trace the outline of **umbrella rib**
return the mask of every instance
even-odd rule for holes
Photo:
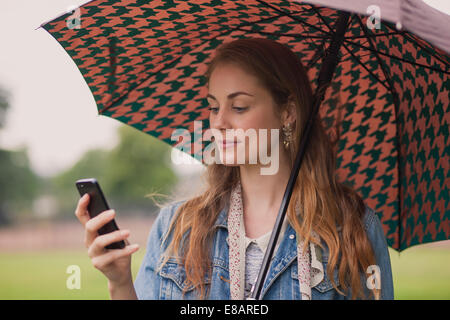
[[[388,90],[390,90],[389,89],[385,83],[377,76],[370,70],[366,67],[364,63],[362,63],[354,53],[343,43],[342,45],[353,58],[358,63],[370,74]],[[327,27],[331,30],[333,30],[331,28],[320,13],[314,7],[314,9],[316,13]],[[349,20],[349,25],[352,23],[355,15],[351,15],[354,16],[350,19]]]
[[[309,63],[308,63],[307,67],[310,68],[314,62],[315,63],[320,57],[320,54],[324,52],[325,51],[324,49],[325,39],[331,39],[331,37],[326,37],[322,38],[324,39],[320,45],[320,46],[316,51],[313,57]],[[305,3],[301,4],[297,2],[294,1],[294,4],[297,5],[301,6],[304,11],[310,12],[314,11],[315,14],[317,14],[316,7],[311,4]],[[310,37],[306,40],[310,40],[308,41],[312,46],[316,46],[315,42],[310,41],[311,37]],[[305,33],[309,33],[308,32],[302,24],[299,24],[302,28]],[[322,22],[319,29],[323,30],[322,26]],[[308,6],[311,8],[306,8],[306,6]]]
[[[367,40],[370,46],[374,51],[374,54],[381,69],[384,75],[385,79],[390,91],[393,96],[394,102],[397,108],[399,102],[398,95],[393,85],[392,80],[388,72],[386,67],[380,57],[371,38],[367,38]],[[367,30],[360,17],[361,16],[357,16],[357,19],[360,26],[365,35],[368,36],[368,34]]]
[[[310,4],[309,3],[310,9],[310,11],[313,11],[316,15],[318,14],[318,10],[314,5]],[[323,20],[322,22],[320,18],[319,21],[319,26],[322,31],[324,29],[323,26],[324,25]],[[333,32],[333,30],[328,26],[327,26],[329,31]]]
[[[355,61],[359,64],[371,75],[382,85],[388,90],[390,90],[388,86],[386,85],[384,81],[383,81],[369,69],[367,68],[365,64],[361,62],[355,54],[343,43],[343,46],[347,51],[353,57]]]
[[[323,24],[325,24],[332,34],[334,34],[334,31],[332,27],[328,24],[323,16],[320,12],[315,6],[311,5],[312,9],[319,17]],[[346,30],[348,30],[349,27],[352,23],[354,18],[354,14],[351,14],[349,21],[348,21]],[[344,39],[346,38],[345,36]]]
[[[296,21],[301,23],[322,33],[327,33],[325,34],[331,35],[330,33],[323,30],[300,19],[299,19],[290,13],[280,9],[274,6],[269,4],[265,1],[259,0],[255,0],[258,2],[280,13],[285,16],[287,16]]]
[[[296,38],[319,39],[330,39],[329,37],[325,36],[305,36],[298,34],[277,33],[261,31],[247,30],[240,27],[236,27],[237,30],[241,30],[242,31],[260,33],[260,34],[269,35],[282,36]],[[316,45],[316,44],[312,42],[311,44]]]
[[[326,21],[322,15],[316,7],[312,5],[310,5],[312,10],[313,10],[318,17],[319,17],[323,24],[325,24],[328,29],[329,29],[332,34],[334,34],[334,30],[332,28]],[[346,30],[348,30],[349,27],[353,21],[354,18],[352,14],[351,17],[348,22]],[[321,44],[324,45],[324,42]],[[350,54],[352,53],[350,52],[349,52]],[[345,39],[345,36],[344,37]]]
[[[422,64],[410,61],[400,57],[393,56],[389,54],[384,53],[374,49],[372,49],[350,41],[347,39],[351,39],[347,37],[343,40],[351,44],[353,44],[361,47],[370,51],[374,51],[377,53],[387,56],[391,58],[400,60],[400,61],[408,63],[426,68],[428,68],[435,71],[442,72],[448,74],[450,74],[450,72],[444,71],[440,69],[431,66],[427,66]],[[313,9],[317,14],[327,26],[330,30],[331,30],[330,26],[328,24],[324,19],[320,13],[314,8]],[[387,25],[392,29],[389,25],[390,24],[385,24]],[[354,18],[353,16],[352,19]]]
[[[401,243],[402,230],[401,219],[401,207],[403,199],[402,183],[403,175],[400,165],[401,161],[400,148],[400,142],[398,134],[397,134],[395,139],[397,147],[397,163],[398,161],[397,170],[398,178],[399,198],[398,207],[397,209],[399,214],[398,219],[398,236],[399,248]],[[396,120],[395,122],[397,133],[401,132],[400,131],[398,120],[399,99],[398,94],[393,85],[392,80],[389,74],[385,68],[384,63],[376,50],[374,53],[377,59],[379,65],[383,73],[392,95],[394,104],[394,111]],[[367,36],[368,32],[360,17],[358,15],[358,21],[365,35]],[[367,38],[368,42],[372,49],[375,49],[375,46],[371,38]]]
[[[325,38],[324,38],[321,45],[316,51],[310,62],[308,63],[307,67],[309,68],[321,58],[321,54],[323,55],[325,52],[324,46],[325,44]],[[332,29],[326,22],[316,8],[316,7],[310,4],[308,5],[312,8],[310,10],[314,11],[314,13],[320,17],[320,18],[330,31],[329,34],[334,34],[334,32]],[[331,37],[327,38],[331,40]]]
[[[309,34],[309,31],[307,31],[304,25],[300,23],[298,24],[303,30],[303,32]],[[316,47],[316,45],[309,37],[307,40],[310,45]],[[304,7],[303,6],[303,10],[306,10],[310,12],[313,10],[313,7],[311,6],[312,7],[308,9]],[[316,49],[316,53],[320,51],[320,47],[317,51]],[[322,41],[322,46],[324,42],[325,41]]]
[[[319,11],[315,6],[311,5],[312,9],[320,19],[323,23],[324,24],[325,24],[331,33],[334,34],[334,30],[332,28],[326,21]],[[351,19],[350,20],[351,22]]]
[[[376,34],[360,36],[349,36],[344,38],[347,39],[352,39],[369,38],[376,38],[386,36],[396,35],[400,35],[404,33],[402,32],[387,32],[389,33]],[[358,17],[359,19],[359,16]]]
[[[323,24],[327,25],[326,26],[330,31],[330,32],[334,34],[334,30],[332,28],[326,21],[322,15],[319,11],[315,6],[311,5],[312,10],[314,10],[314,11],[318,17],[319,17]],[[349,54],[353,56],[355,60],[363,66],[363,68],[366,68],[357,58],[351,51],[346,48],[349,53]],[[351,24],[353,20],[354,17],[352,15],[348,22],[346,30],[348,30],[348,28]],[[374,76],[377,80],[379,78],[374,75]],[[370,70],[366,70],[370,73],[371,73]],[[341,58],[342,60],[342,57]]]
[[[173,64],[180,60],[184,55],[190,52],[190,51],[181,54],[177,57],[166,63],[162,68],[157,71],[153,72],[148,76],[134,85],[129,87],[127,91],[113,101],[111,103],[109,106],[105,107],[99,111],[99,114],[102,114],[117,104],[123,99],[132,91],[138,87],[147,80],[154,75],[168,68]],[[227,30],[207,40],[210,41],[219,37],[227,34],[236,30],[244,26],[254,23],[258,23],[260,22],[278,18],[284,15],[279,13],[279,15],[273,16],[259,20],[255,22],[247,22],[241,25]]]
[[[413,37],[411,37],[411,35],[405,31],[404,36],[407,38],[422,49],[426,51],[427,53],[431,55],[436,59],[443,63],[447,68],[449,67],[449,63],[445,61],[440,57],[433,52],[428,48],[420,43]]]
[[[263,35],[276,36],[280,37],[284,36],[287,37],[291,37],[295,39],[303,38],[307,40],[313,39],[317,39],[328,40],[331,38],[324,36],[303,36],[299,34],[292,34],[278,33],[259,31],[247,30],[240,27],[237,27],[237,29],[242,31],[258,33]],[[312,41],[308,41],[308,42],[311,46],[318,47],[318,45]],[[319,48],[316,52],[322,52]],[[321,44],[320,46],[323,46],[323,40]],[[308,63],[308,67],[310,66]]]
[[[381,55],[407,63],[420,67],[426,68],[434,71],[441,72],[446,74],[450,74],[450,71],[445,71],[435,67],[429,66],[419,63],[415,62],[399,57],[376,50],[374,50],[369,47],[364,46],[360,44],[344,39],[344,41],[348,43],[359,47],[370,51],[375,52],[374,51]]]
[[[312,66],[312,64],[316,62],[320,57],[320,53],[324,53],[325,51],[324,47],[325,41],[322,42],[322,47],[318,49],[312,59],[308,65],[308,68]],[[310,4],[311,8],[320,19],[326,26],[333,35],[334,33],[334,31],[329,24],[328,24],[320,13],[315,6],[311,5]],[[350,21],[353,19],[349,19]]]
[[[422,44],[418,42],[415,38],[411,36],[411,34],[405,31],[403,31],[404,36],[408,38],[411,42],[412,41],[422,49],[423,49],[426,51],[438,60],[442,62],[448,69],[450,63],[442,59],[442,57],[439,57],[436,53],[431,51],[430,49],[426,47]],[[394,30],[395,30],[388,22],[386,25],[389,29]]]
[[[324,45],[325,43],[325,39],[323,39],[322,43],[316,51],[314,55],[311,59],[307,66],[308,69],[320,59],[325,53]]]
[[[374,77],[389,91],[391,91],[390,90],[382,80],[380,79],[371,71],[355,56],[353,52],[349,50],[345,43],[342,43],[342,46],[352,55],[355,60],[356,61]],[[400,247],[401,235],[401,225],[399,228],[399,245]],[[401,211],[399,211],[399,224],[401,224]],[[398,172],[399,178],[399,184],[400,182],[401,173],[400,171]],[[396,99],[396,95],[393,94],[394,101]],[[400,157],[399,152],[397,152],[397,157]],[[397,110],[395,104],[394,106],[394,110]],[[397,140],[397,146],[399,145],[398,138]],[[351,42],[349,41],[344,38],[344,41]],[[324,18],[322,17],[321,17],[320,13],[318,13],[321,18],[322,19]],[[397,124],[397,131],[398,129],[398,122]],[[369,39],[366,40],[369,41]],[[396,116],[397,118],[397,113]]]

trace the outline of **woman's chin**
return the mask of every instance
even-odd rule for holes
[[[226,166],[234,167],[237,166],[243,166],[252,165],[256,164],[254,159],[250,164],[249,158],[248,160],[247,157],[242,159],[241,157],[240,159],[235,155],[231,154],[227,155],[226,153],[224,154],[220,154],[220,163]]]
[[[234,167],[235,166],[239,166],[240,164],[236,159],[236,158],[231,156],[229,157],[223,157],[221,154],[220,158],[221,164],[225,165],[226,166],[230,166]]]

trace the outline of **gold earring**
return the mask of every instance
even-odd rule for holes
[[[292,131],[293,131],[291,122],[286,125],[282,126],[283,134],[284,138],[283,139],[283,143],[286,149],[288,149],[290,144],[292,141]]]

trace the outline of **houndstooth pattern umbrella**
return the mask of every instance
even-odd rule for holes
[[[170,139],[175,129],[186,129],[194,133],[194,120],[202,121],[204,130],[209,127],[204,73],[215,49],[222,43],[245,37],[265,37],[286,44],[296,53],[306,67],[314,89],[327,47],[334,35],[333,25],[340,11],[320,6],[284,0],[263,1],[251,0],[176,1],[172,0],[95,0],[42,25],[61,45],[73,59],[93,94],[100,114],[116,119],[175,146],[177,142]],[[400,251],[417,244],[447,239],[450,235],[449,106],[450,58],[447,53],[420,37],[403,29],[398,30],[392,22],[382,22],[379,28],[369,28],[370,22],[365,15],[351,14],[339,52],[340,59],[319,111],[321,117],[330,135],[338,138],[337,160],[339,178],[355,188],[380,217],[390,247]],[[205,145],[196,140],[200,151]]]

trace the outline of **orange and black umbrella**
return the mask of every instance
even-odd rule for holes
[[[145,132],[174,146],[177,142],[171,140],[172,131],[182,128],[194,134],[194,121],[202,121],[204,129],[209,128],[206,96],[207,90],[203,75],[215,49],[221,44],[239,38],[260,37],[273,39],[290,47],[306,66],[316,95],[317,111],[331,134],[339,133],[337,156],[339,177],[358,191],[369,205],[379,214],[389,245],[399,251],[413,245],[450,238],[450,164],[449,123],[450,58],[447,49],[427,40],[426,35],[410,32],[389,21],[384,21],[374,28],[369,16],[341,11],[321,6],[284,0],[261,1],[257,0],[195,0],[189,1],[167,0],[95,0],[42,25],[64,48],[77,65],[96,100],[99,114],[111,117]],[[299,155],[291,178],[295,180],[301,160]],[[283,205],[287,206],[290,196],[288,186]],[[438,17],[448,23],[448,15]],[[448,29],[442,37],[448,37]]]

